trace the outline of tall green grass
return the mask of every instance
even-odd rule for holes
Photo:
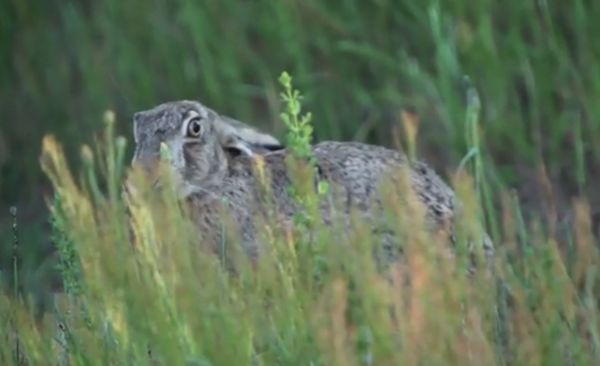
[[[318,0],[272,2],[268,0],[242,2],[235,0],[160,0],[151,2],[110,0],[99,2],[66,0],[58,3],[8,0],[0,4],[0,65],[0,107],[3,117],[0,123],[0,163],[2,167],[2,201],[28,198],[37,191],[41,174],[36,163],[39,139],[50,130],[63,140],[69,157],[76,157],[79,143],[99,130],[97,118],[106,108],[118,112],[121,133],[130,133],[129,116],[136,111],[169,99],[196,98],[220,111],[280,133],[278,121],[279,102],[276,81],[278,70],[289,69],[306,95],[305,104],[313,113],[317,138],[349,139],[391,144],[389,129],[396,124],[401,107],[415,107],[423,121],[419,148],[439,169],[457,164],[466,152],[462,77],[467,74],[481,93],[486,149],[498,163],[496,174],[513,185],[523,177],[523,171],[543,161],[551,178],[561,180],[569,193],[587,189],[589,169],[599,163],[600,130],[597,102],[600,93],[598,27],[600,8],[596,1],[576,0],[567,2],[479,1],[365,1],[353,0],[326,4]]]
[[[463,249],[469,234],[479,233],[481,208],[477,186],[487,184],[462,171],[454,177],[454,186],[463,206],[457,226],[459,245],[455,253],[444,239],[423,229],[423,209],[408,188],[390,191],[386,205],[392,224],[399,229],[402,259],[383,267],[375,258],[377,237],[357,218],[350,231],[323,226],[318,219],[298,222],[295,230],[285,230],[274,218],[259,222],[265,246],[258,261],[249,261],[224,234],[225,256],[204,246],[184,204],[179,200],[166,175],[163,190],[151,188],[141,172],[124,168],[124,139],[113,137],[114,118],[108,113],[105,133],[99,140],[98,149],[82,148],[82,170],[74,175],[56,138],[44,138],[41,162],[59,198],[51,205],[70,266],[64,272],[71,274],[66,293],[56,295],[57,310],[37,320],[19,299],[4,294],[0,299],[1,336],[0,364],[13,364],[18,357],[31,364],[63,363],[78,365],[137,364],[181,365],[397,365],[532,365],[590,365],[599,363],[597,266],[600,262],[586,201],[575,200],[572,247],[562,246],[540,222],[524,220],[518,201],[508,192],[499,197],[497,253],[490,272],[482,268],[468,277],[469,251]],[[319,191],[299,190],[307,206]]]
[[[108,0],[97,2],[77,0],[49,1],[9,0],[0,2],[0,242],[0,274],[5,284],[12,284],[11,253],[12,234],[8,206],[18,205],[22,261],[20,276],[23,292],[40,292],[54,259],[47,259],[49,230],[41,196],[50,189],[37,161],[41,136],[50,131],[63,142],[68,160],[79,170],[78,148],[101,130],[100,115],[107,109],[115,110],[119,123],[114,128],[129,137],[131,113],[170,99],[195,98],[218,110],[282,136],[276,78],[278,70],[289,69],[305,94],[305,106],[312,111],[315,140],[333,139],[358,140],[393,146],[398,141],[395,131],[403,109],[412,110],[420,119],[419,137],[413,151],[448,177],[473,147],[466,141],[465,74],[479,93],[482,107],[479,120],[480,156],[488,160],[483,170],[491,191],[488,196],[498,197],[504,184],[517,189],[527,221],[534,210],[550,211],[543,182],[552,181],[557,230],[563,217],[570,217],[569,197],[588,196],[597,218],[600,141],[597,102],[600,92],[598,35],[600,7],[596,1],[580,0],[558,2],[510,1],[424,1],[349,0],[324,4],[318,0],[289,1],[185,0],[130,1]],[[488,213],[500,207],[498,198],[491,202],[484,200]],[[496,240],[500,230],[491,226],[495,220],[485,222]]]

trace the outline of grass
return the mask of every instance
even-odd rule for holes
[[[597,290],[596,285],[600,149],[598,47],[600,5],[593,1],[547,2],[439,1],[294,1],[176,0],[145,3],[110,0],[93,3],[84,1],[38,2],[0,1],[0,111],[0,276],[9,296],[2,298],[3,335],[12,341],[2,348],[2,365],[13,361],[15,327],[31,362],[55,358],[61,353],[51,350],[54,321],[32,316],[28,299],[34,293],[39,313],[52,317],[49,272],[57,260],[47,256],[48,217],[38,204],[49,183],[39,168],[39,142],[47,131],[64,143],[65,158],[55,148],[43,150],[57,164],[69,163],[79,185],[66,187],[66,169],[52,187],[66,189],[61,199],[91,208],[84,214],[68,206],[55,232],[66,232],[72,239],[97,223],[86,240],[77,240],[77,252],[100,272],[94,275],[83,264],[81,271],[99,283],[91,293],[61,296],[67,309],[84,308],[85,313],[73,312],[71,353],[82,363],[146,363],[146,344],[152,344],[153,357],[165,361],[185,357],[191,364],[236,364],[251,358],[266,364],[394,363],[449,364],[487,360],[499,364],[596,364],[598,360]],[[152,225],[163,205],[173,207],[169,223],[180,229],[186,225],[180,206],[166,198],[154,197],[159,202],[125,202],[120,198],[124,159],[132,150],[123,139],[101,138],[105,150],[85,149],[80,160],[80,144],[104,133],[100,117],[107,108],[115,111],[114,133],[131,136],[131,113],[169,99],[196,98],[215,109],[284,136],[276,73],[287,68],[304,94],[303,107],[311,112],[314,138],[364,141],[401,147],[412,157],[424,158],[453,183],[469,208],[461,230],[474,233],[483,222],[498,247],[496,268],[503,287],[480,280],[468,281],[448,268],[451,275],[429,262],[421,232],[409,233],[405,241],[417,243],[407,255],[408,268],[381,274],[361,253],[368,251],[361,243],[349,243],[352,250],[335,252],[326,245],[331,234],[319,227],[319,251],[302,253],[272,251],[261,270],[233,280],[208,255],[192,256],[203,265],[197,268],[184,261],[196,237],[182,238],[175,254],[169,250],[169,234]],[[131,226],[148,235],[139,245],[169,253],[162,265],[126,247]],[[19,206],[19,268],[17,289],[13,288],[11,220],[8,205]],[[404,271],[422,274],[422,285],[397,291],[393,277]],[[305,239],[301,232],[290,240],[273,228],[271,245],[282,250]],[[134,203],[147,209],[122,222],[103,222],[118,217]],[[173,304],[163,295],[183,288],[195,290]],[[117,270],[113,279],[115,252],[130,268]],[[156,266],[155,275],[126,272]],[[149,329],[144,316],[155,316],[158,329]],[[175,284],[173,268],[181,268],[183,283]],[[106,263],[93,253],[98,247],[107,252]],[[163,290],[150,286],[162,277],[166,278]],[[146,309],[147,298],[166,301]],[[217,351],[226,345],[235,346],[230,354]],[[263,304],[275,313],[267,318]],[[309,274],[318,273],[318,284]]]
[[[259,222],[265,246],[259,261],[253,262],[238,253],[234,242],[222,257],[204,247],[183,203],[178,199],[166,176],[166,188],[158,191],[149,186],[140,171],[124,169],[123,138],[113,138],[114,117],[107,113],[105,132],[96,151],[82,147],[82,171],[74,177],[58,141],[50,135],[43,140],[41,163],[58,196],[51,207],[62,256],[66,292],[56,296],[57,309],[37,319],[19,299],[5,294],[0,298],[1,330],[0,360],[4,365],[18,362],[31,364],[68,363],[78,365],[134,364],[229,365],[307,365],[447,364],[500,365],[589,365],[599,362],[597,269],[599,255],[590,220],[590,206],[583,200],[574,201],[573,249],[566,252],[538,221],[525,222],[517,200],[507,192],[499,198],[502,204],[497,224],[502,229],[492,272],[481,268],[472,276],[467,275],[469,251],[464,250],[468,235],[478,233],[482,211],[477,187],[487,185],[463,171],[454,177],[454,186],[464,206],[457,227],[459,243],[455,257],[448,257],[448,243],[424,230],[422,209],[407,191],[389,192],[387,203],[392,225],[400,228],[403,259],[383,267],[374,258],[376,236],[358,219],[349,232],[321,225],[318,216],[298,223],[299,230],[284,231],[274,219]],[[288,84],[287,118],[297,121],[300,110]],[[299,190],[301,202],[309,207],[321,192]],[[473,173],[486,162],[475,154]],[[467,122],[476,125],[476,110]],[[298,146],[308,142],[296,137]]]
[[[592,41],[599,32],[596,20],[600,9],[594,2],[579,0],[567,3],[480,2],[427,0],[422,2],[348,1],[332,6],[316,0],[275,2],[262,0],[243,5],[236,0],[196,2],[186,0],[155,1],[151,7],[111,0],[96,4],[68,1],[59,7],[11,1],[3,2],[5,53],[1,51],[4,77],[0,77],[3,140],[2,191],[4,202],[30,198],[41,178],[37,161],[40,138],[49,130],[66,142],[67,155],[76,157],[79,141],[87,140],[100,129],[98,119],[105,109],[115,110],[120,122],[117,130],[129,136],[131,113],[168,99],[197,98],[213,108],[281,134],[276,76],[281,69],[289,70],[306,94],[304,103],[312,113],[317,138],[356,139],[391,145],[389,129],[396,124],[401,107],[414,107],[427,127],[421,129],[420,148],[440,170],[457,164],[466,152],[462,76],[468,75],[481,94],[486,151],[496,158],[502,179],[512,184],[520,178],[517,166],[531,167],[543,161],[551,178],[560,178],[571,192],[585,191],[589,168],[598,163],[600,130],[595,120],[600,84],[598,73],[598,46]],[[8,121],[19,121],[21,128],[13,129]]]

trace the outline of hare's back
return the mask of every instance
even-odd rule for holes
[[[341,197],[345,206],[352,205],[360,209],[370,210],[373,204],[382,200],[381,195],[384,182],[398,183],[399,174],[409,173],[409,184],[435,220],[444,220],[454,215],[454,193],[431,168],[420,162],[409,163],[405,155],[396,150],[358,142],[341,142],[325,141],[312,146],[317,165],[317,179],[331,182],[336,187],[341,189]],[[257,200],[257,193],[265,191],[256,189],[261,179],[257,173],[255,161],[250,158],[242,157],[233,165],[229,175],[218,188],[222,195],[244,200],[240,196]],[[271,191],[284,207],[294,207],[289,197],[287,187],[291,183],[285,159],[289,151],[281,150],[264,155],[263,163],[270,181]],[[396,188],[403,189],[402,184]]]
[[[319,168],[332,179],[338,181],[353,182],[354,184],[371,182],[375,183],[384,175],[402,167],[406,168],[407,161],[404,155],[398,151],[388,149],[384,147],[355,142],[333,142],[325,141],[314,146],[313,151],[318,163]]]
[[[454,193],[442,179],[430,168],[426,164],[419,162],[409,163],[405,155],[398,151],[380,146],[371,145],[357,142],[323,142],[315,145],[314,150],[319,166],[330,179],[342,183],[352,194],[369,197],[380,188],[382,183],[386,178],[398,173],[403,169],[409,173],[411,186],[420,199],[435,218],[444,219],[453,216],[455,203]]]

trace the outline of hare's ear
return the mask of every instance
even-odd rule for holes
[[[285,147],[274,137],[268,134],[259,131],[244,123],[221,115],[215,122],[216,131],[219,137],[219,140],[224,149],[234,153],[234,155],[243,155],[250,156],[258,154],[262,154],[282,149]]]
[[[254,156],[255,152],[253,150],[251,145],[235,136],[231,136],[226,139],[222,145],[225,151],[227,151],[230,155],[235,156]]]
[[[258,155],[265,154],[269,152],[283,149],[283,146],[279,145],[271,144],[263,144],[251,143],[243,139],[238,136],[231,136],[222,143],[223,149],[228,152],[232,156],[253,156]]]

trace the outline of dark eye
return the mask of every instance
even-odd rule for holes
[[[198,137],[201,135],[202,131],[202,126],[201,121],[199,117],[198,117],[191,119],[188,124],[187,131],[187,135],[190,137]]]

